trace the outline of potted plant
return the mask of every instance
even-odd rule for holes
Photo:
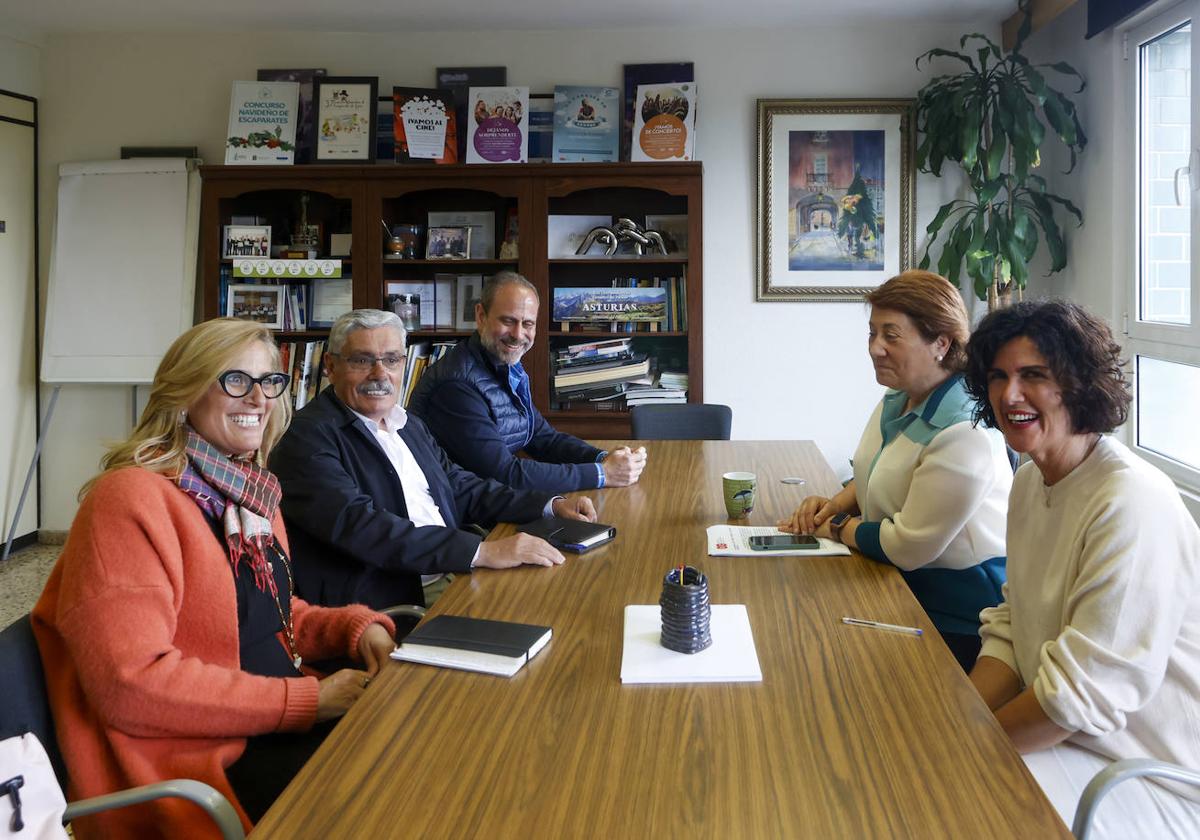
[[[928,240],[920,268],[929,268],[931,246],[940,239],[943,246],[936,270],[957,285],[964,265],[978,298],[988,300],[990,309],[1007,302],[1015,288],[1019,298],[1028,280],[1028,264],[1044,240],[1050,259],[1050,274],[1067,265],[1066,247],[1055,210],[1060,207],[1082,224],[1082,214],[1071,201],[1048,191],[1045,179],[1033,172],[1041,163],[1041,149],[1052,132],[1070,152],[1070,173],[1087,142],[1072,100],[1046,82],[1045,70],[1078,80],[1077,93],[1084,89],[1084,78],[1067,62],[1033,65],[1020,51],[1032,27],[1026,2],[1020,3],[1025,15],[1013,49],[1005,55],[999,46],[980,33],[962,36],[960,50],[972,43],[975,54],[935,48],[916,59],[951,58],[966,66],[962,73],[935,77],[918,94],[917,128],[923,136],[917,151],[918,169],[940,176],[946,162],[957,164],[966,175],[971,197],[944,204],[927,227]]]

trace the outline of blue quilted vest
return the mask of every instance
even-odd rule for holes
[[[417,383],[407,409],[418,416],[425,417],[427,407],[435,392],[443,383],[456,381],[470,383],[482,394],[489,407],[490,414],[510,452],[515,453],[525,447],[532,435],[532,423],[519,399],[508,387],[508,365],[496,362],[484,351],[477,332],[460,342],[445,356],[426,370]],[[432,425],[429,430],[437,437],[440,431]]]

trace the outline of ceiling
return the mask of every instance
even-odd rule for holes
[[[201,31],[308,31],[352,32],[470,30],[536,30],[627,28],[637,26],[693,28],[747,28],[926,21],[998,24],[1016,11],[1016,0],[648,0],[432,0],[148,0],[0,0],[0,36],[9,27],[40,35],[74,32]]]

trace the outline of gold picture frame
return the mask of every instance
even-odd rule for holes
[[[913,264],[915,193],[915,99],[758,99],[758,153],[756,263],[756,301],[858,302],[869,291]]]

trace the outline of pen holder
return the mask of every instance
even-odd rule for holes
[[[661,644],[668,649],[687,654],[697,653],[711,646],[712,640],[710,631],[711,611],[707,577],[694,567],[687,566],[682,569],[674,568],[665,575],[660,599],[661,615]]]

